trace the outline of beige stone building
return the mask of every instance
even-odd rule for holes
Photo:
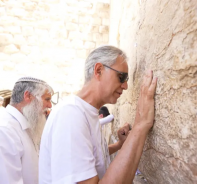
[[[117,138],[116,130],[126,122],[133,124],[142,76],[147,69],[151,69],[158,78],[158,82],[155,99],[155,123],[147,138],[139,168],[150,184],[197,184],[197,51],[197,0],[148,0],[75,0],[0,0],[0,90],[7,89],[12,89],[15,81],[22,76],[30,75],[44,79],[54,87],[55,91],[59,91],[62,98],[66,95],[78,91],[83,84],[83,69],[85,58],[92,49],[104,44],[109,44],[117,46],[124,50],[129,58],[129,88],[123,94],[116,105],[108,105],[111,112],[115,117],[114,121],[103,128],[108,142],[113,142]]]

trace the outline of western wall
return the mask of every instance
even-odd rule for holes
[[[143,0],[134,1],[128,0],[111,0],[110,27],[109,42],[118,46],[126,52],[129,58],[129,65],[130,69],[129,78],[129,88],[123,95],[115,106],[110,106],[111,111],[115,116],[115,121],[105,128],[107,138],[116,137],[116,130],[126,122],[133,124],[135,117],[136,106],[139,93],[142,76],[146,70],[151,69],[158,78],[157,88],[155,98],[155,123],[148,136],[140,163],[139,169],[145,176],[149,183],[154,184],[192,184],[197,183],[197,85],[197,4],[195,0],[151,0],[147,1]]]

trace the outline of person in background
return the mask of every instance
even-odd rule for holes
[[[30,77],[23,77],[18,80],[15,84],[12,93],[10,104],[6,107],[4,112],[3,112],[0,117],[0,182],[2,184],[38,184],[38,151],[37,144],[34,137],[38,136],[38,131],[42,131],[37,129],[38,126],[46,121],[45,116],[45,112],[47,108],[51,108],[51,95],[53,94],[53,90],[47,83],[42,80],[36,78]]]
[[[102,126],[110,122],[114,119],[114,117],[111,113],[110,115],[108,108],[106,106],[102,106],[99,110],[99,119],[100,123]]]

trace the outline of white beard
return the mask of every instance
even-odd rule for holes
[[[27,120],[30,126],[29,130],[28,131],[29,135],[31,138],[34,144],[35,148],[38,154],[39,151],[40,143],[40,142],[43,130],[46,120],[46,118],[44,112],[44,111],[48,110],[46,109],[43,110],[43,104],[42,99],[39,99],[39,100],[35,98],[29,105],[25,106],[22,110],[22,112],[24,116]]]

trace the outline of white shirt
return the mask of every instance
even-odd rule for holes
[[[114,119],[114,116],[111,114],[103,118],[99,119],[101,125],[104,125],[110,122]]]
[[[3,113],[5,111],[5,107],[1,106],[0,107],[0,113]]]
[[[50,114],[44,129],[41,141],[40,153],[39,162],[39,183],[42,184],[76,184],[76,183],[93,177],[97,175],[101,179],[105,173],[108,166],[106,155],[109,155],[108,148],[106,149],[103,137],[101,135],[100,125],[98,117],[98,110],[80,98],[76,96],[71,96],[63,102],[55,107]]]
[[[37,154],[33,143],[27,132],[28,128],[28,124],[25,118],[17,109],[10,105],[8,105],[3,113],[0,114],[0,184],[38,184],[38,154]]]

